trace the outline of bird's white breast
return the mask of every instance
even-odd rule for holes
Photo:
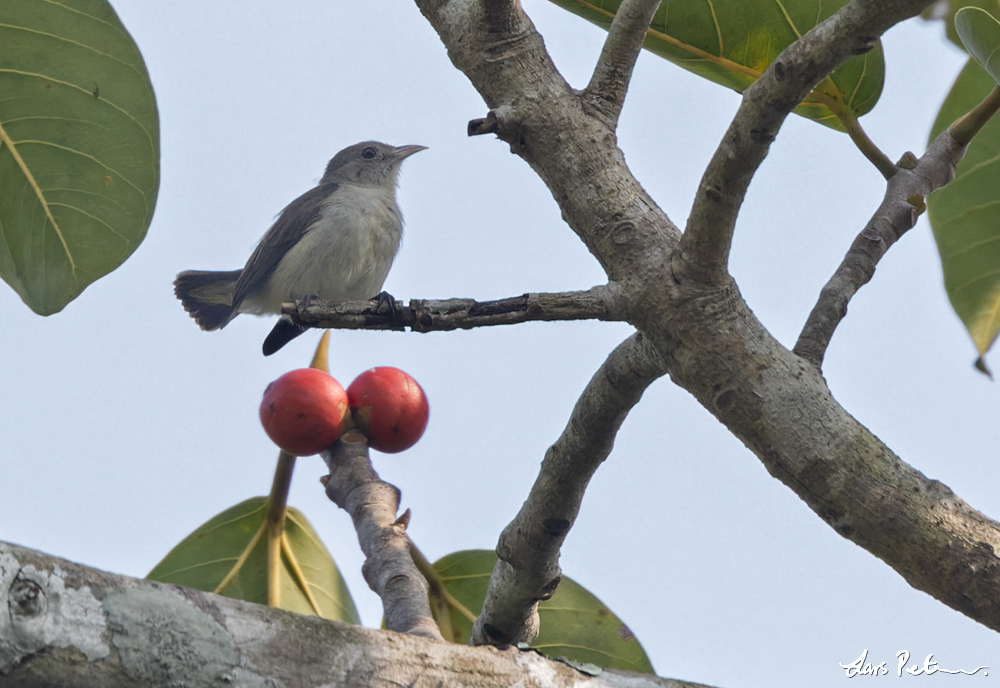
[[[325,300],[357,300],[371,298],[380,292],[400,244],[402,233],[402,218],[394,197],[393,188],[387,191],[365,186],[342,185],[321,208],[318,218],[279,262],[262,290],[246,299],[244,310],[250,312],[279,312],[281,303],[313,295]]]

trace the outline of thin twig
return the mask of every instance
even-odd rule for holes
[[[831,339],[837,327],[846,314],[848,303],[857,291],[872,278],[878,263],[893,244],[906,232],[913,227],[924,208],[924,199],[932,192],[948,183],[954,176],[955,168],[967,147],[957,142],[949,129],[938,136],[918,161],[909,153],[896,165],[897,173],[888,180],[884,199],[867,224],[855,239],[841,264],[821,291],[818,301],[812,310],[793,349],[795,353],[820,368]]]
[[[883,202],[865,227],[854,241],[841,264],[824,287],[792,351],[820,368],[835,330],[847,312],[848,303],[857,291],[872,278],[878,263],[888,250],[903,234],[914,226],[918,216],[923,210],[926,196],[950,182],[954,176],[956,167],[972,139],[1000,109],[1000,86],[997,86],[968,113],[957,120],[934,140],[920,160],[908,153],[896,167],[898,174],[889,180]]]
[[[590,82],[582,94],[583,98],[595,105],[608,118],[610,127],[615,129],[624,102],[634,67],[653,17],[662,0],[624,0],[616,12]]]
[[[561,436],[547,452],[531,492],[518,514],[502,533],[497,546],[498,561],[492,574],[482,612],[474,625],[472,639],[474,644],[510,644],[532,641],[538,632],[537,603],[554,594],[561,576],[558,563],[560,547],[577,516],[587,484],[597,469],[610,453],[617,433],[626,416],[652,382],[664,374],[664,365],[646,338],[637,333],[618,346],[597,371],[581,395]]]
[[[497,132],[498,122],[497,115],[491,110],[486,117],[472,120],[467,124],[467,135],[471,137],[476,136],[495,133]]]
[[[323,302],[315,300],[283,304],[282,313],[289,315],[298,324],[310,327],[345,329],[400,330],[407,328],[420,332],[445,331],[499,325],[516,324],[531,321],[585,320],[622,321],[626,319],[625,306],[616,285],[609,284],[578,292],[528,294],[495,301],[477,301],[472,299],[412,300],[406,305],[393,299],[393,307],[375,306],[372,301]]]

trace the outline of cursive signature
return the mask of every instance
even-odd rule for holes
[[[905,650],[901,650],[895,654],[898,661],[897,668],[897,677],[901,677],[904,671],[911,676],[930,675],[937,673],[975,675],[982,670],[984,676],[988,676],[988,666],[980,666],[973,670],[957,669],[953,670],[940,667],[937,662],[933,660],[933,654],[928,654],[922,665],[914,664],[907,668],[906,666],[911,654]],[[855,661],[848,664],[839,664],[846,672],[848,679],[857,676],[879,676],[888,674],[887,662],[873,663],[867,661],[868,650],[866,648]]]

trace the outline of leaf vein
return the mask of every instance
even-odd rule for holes
[[[4,126],[0,122],[0,142],[6,144],[17,165],[33,190],[49,222],[52,226],[58,237],[69,262],[71,273],[76,283],[77,280],[77,268],[72,254],[57,221],[52,214],[44,193],[18,151],[17,146],[11,139]]]

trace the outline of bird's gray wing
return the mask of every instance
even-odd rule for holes
[[[243,299],[262,284],[291,247],[299,241],[312,224],[318,219],[322,206],[339,187],[338,183],[324,183],[314,188],[294,200],[283,210],[274,224],[264,236],[249,259],[235,285],[232,306],[232,315],[236,314]]]

